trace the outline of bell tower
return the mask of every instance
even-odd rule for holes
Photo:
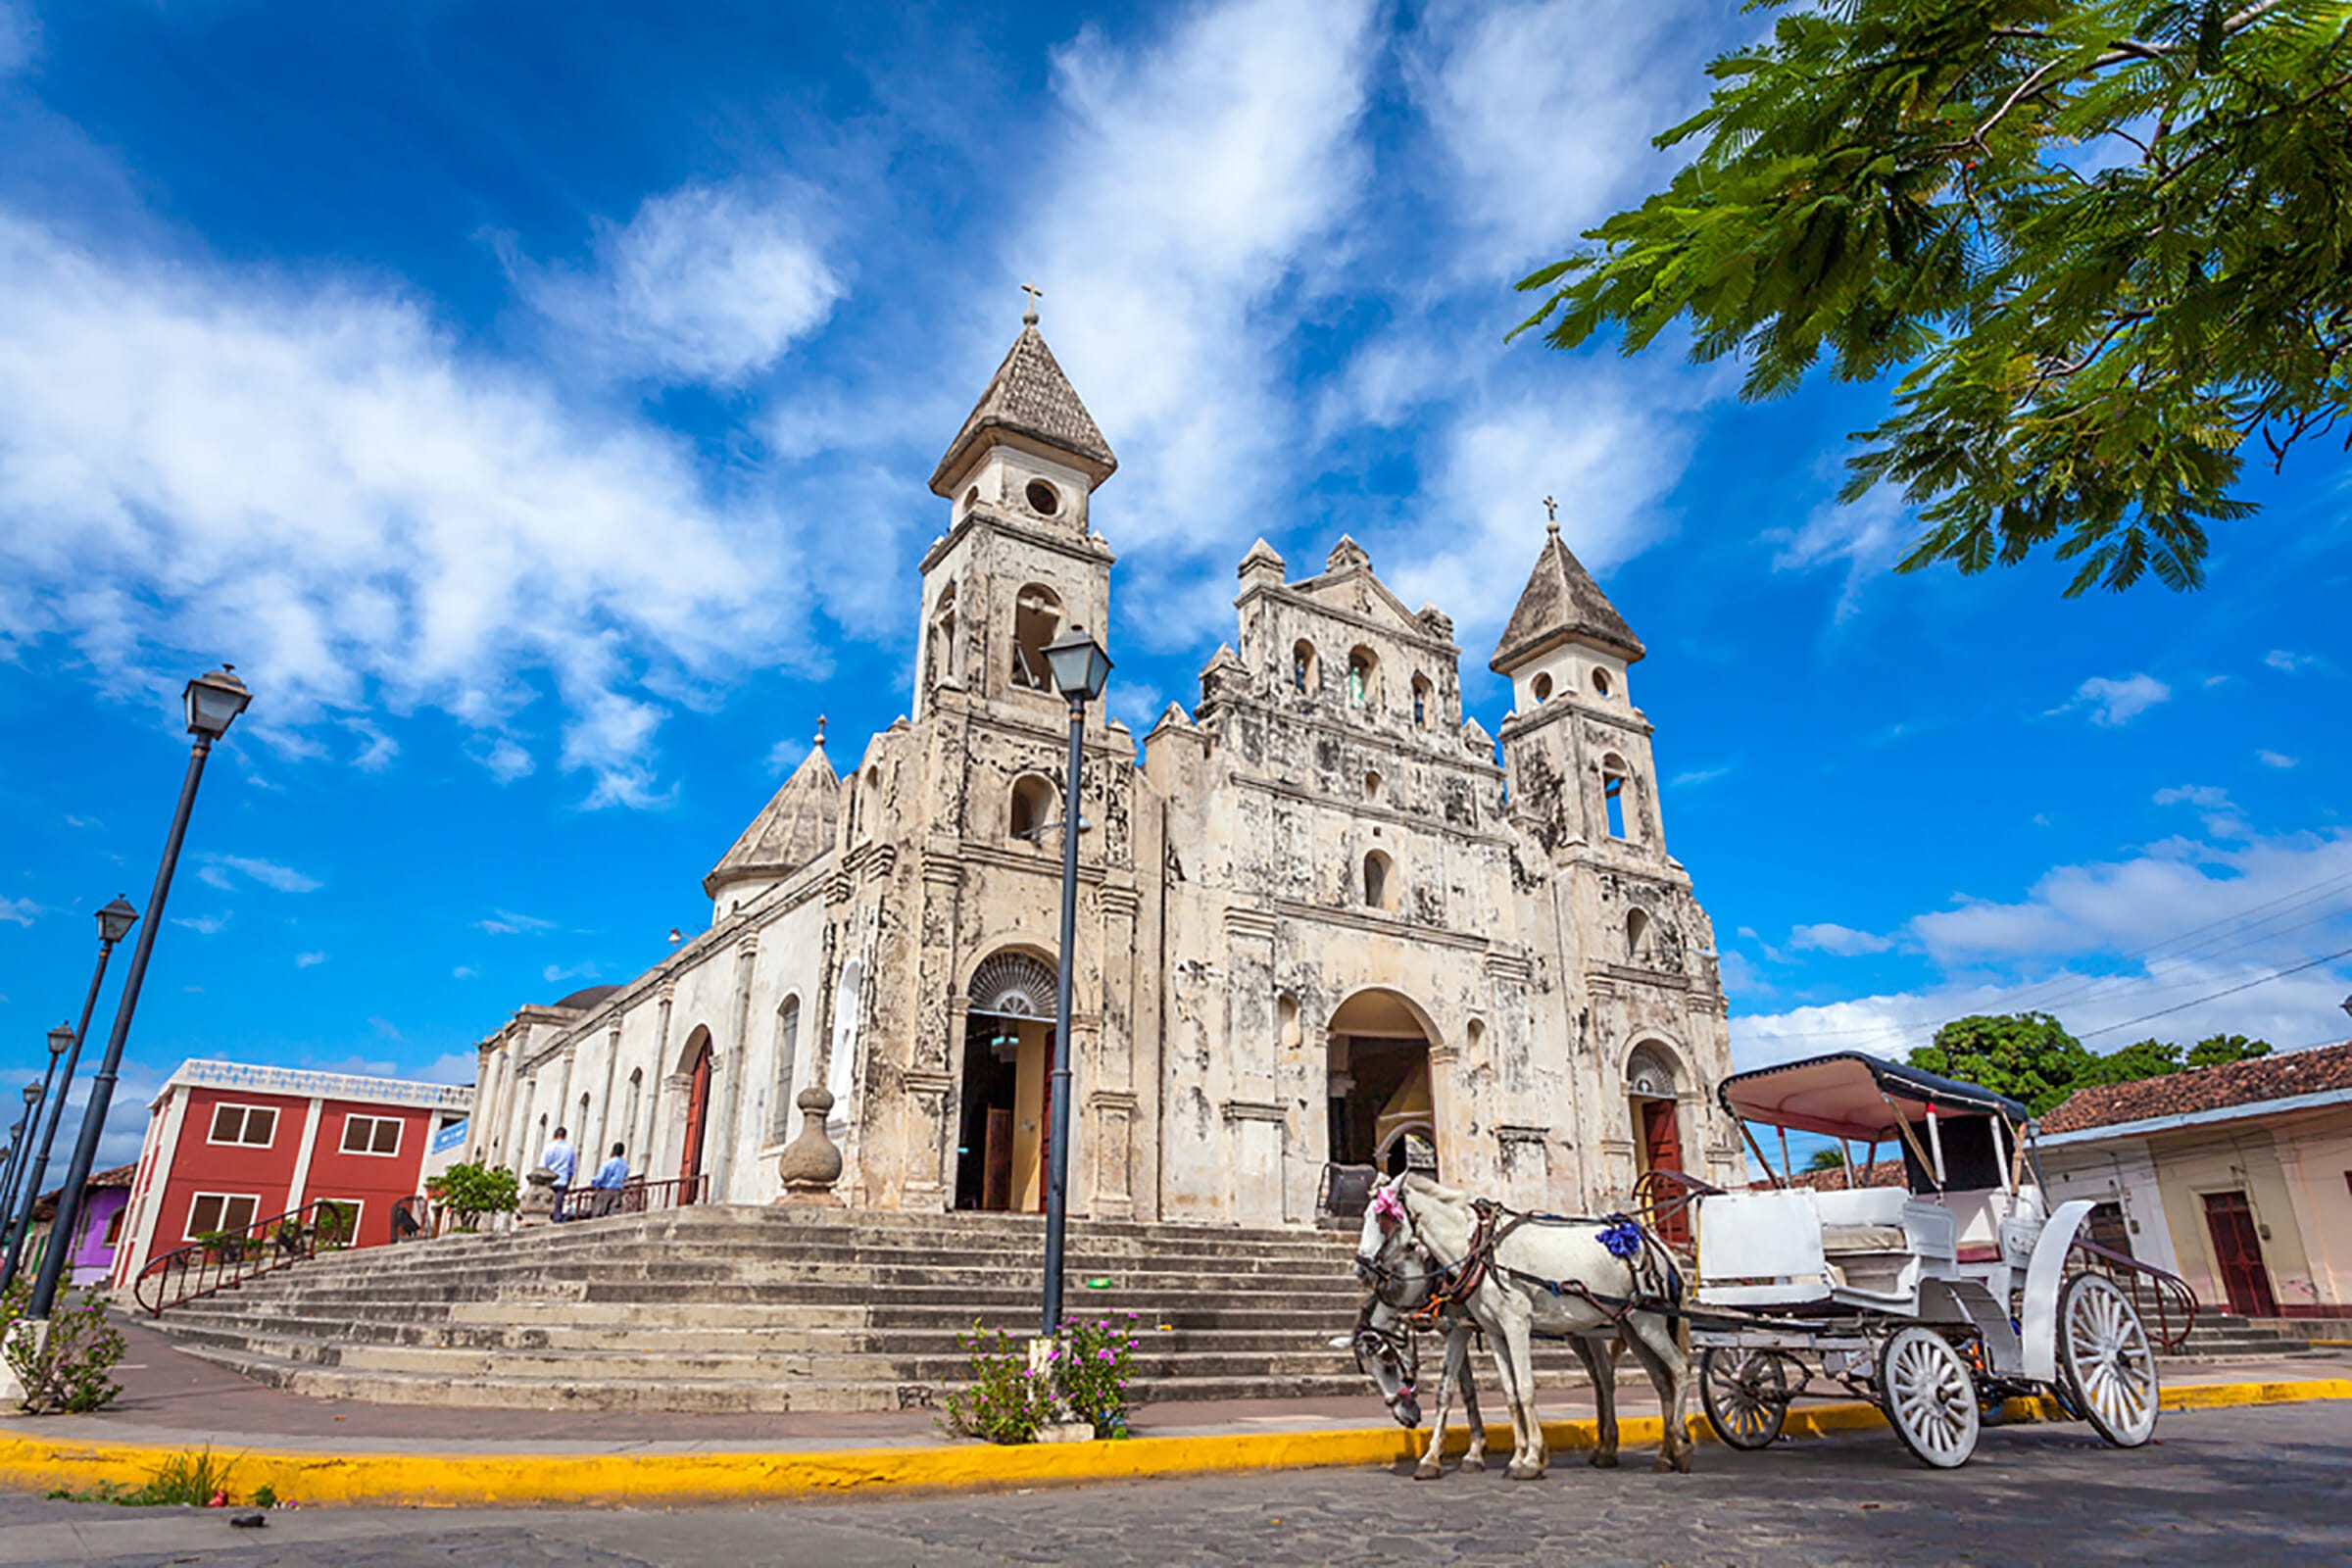
[[[953,507],[950,528],[925,555],[913,712],[919,720],[934,705],[934,694],[951,685],[974,702],[1021,710],[1050,701],[1050,716],[1060,713],[1041,656],[1045,645],[1075,624],[1107,641],[1110,548],[1088,524],[1092,493],[1117,469],[1117,460],[1039,330],[1035,287],[1025,285],[1032,296],[1016,339],[936,467],[929,488]]]

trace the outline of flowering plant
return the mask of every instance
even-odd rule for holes
[[[70,1307],[61,1298],[37,1348],[34,1337],[11,1335],[10,1329],[28,1310],[32,1282],[20,1279],[0,1301],[0,1343],[5,1345],[8,1363],[24,1387],[21,1408],[32,1414],[95,1410],[112,1401],[122,1389],[108,1374],[125,1351],[125,1339],[107,1322],[105,1301],[95,1288],[85,1288]]]
[[[956,1338],[969,1358],[971,1382],[947,1396],[940,1425],[948,1434],[1005,1444],[1029,1443],[1055,1417],[1091,1424],[1100,1438],[1126,1438],[1129,1416],[1136,1399],[1131,1387],[1134,1351],[1139,1348],[1138,1314],[1130,1312],[1117,1319],[1066,1318],[1039,1367],[1032,1367],[1025,1345],[1016,1344],[1003,1330],[989,1331],[978,1326]]]
[[[1134,1353],[1139,1345],[1137,1314],[1130,1312],[1117,1319],[1107,1317],[1091,1321],[1070,1317],[1063,1320],[1055,1353],[1058,1391],[1072,1419],[1092,1423],[1102,1438],[1126,1437],[1129,1413],[1135,1400],[1131,1388]]]
[[[969,1333],[958,1333],[957,1342],[969,1359],[971,1383],[946,1396],[940,1427],[951,1435],[1003,1444],[1028,1443],[1053,1414],[1051,1381],[1033,1376],[1024,1348],[1014,1344],[1003,1330],[985,1331],[977,1322]]]

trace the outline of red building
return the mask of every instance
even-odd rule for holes
[[[236,1232],[324,1199],[349,1206],[356,1247],[390,1241],[392,1204],[419,1193],[428,1171],[441,1169],[461,1147],[473,1089],[197,1059],[182,1064],[154,1101],[115,1261],[113,1284],[126,1289],[150,1261],[215,1232]]]

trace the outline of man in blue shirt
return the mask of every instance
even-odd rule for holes
[[[616,1143],[612,1147],[611,1155],[594,1177],[592,1185],[596,1193],[591,1211],[593,1217],[617,1212],[621,1190],[629,1179],[629,1169],[622,1144]]]
[[[564,1201],[576,1176],[577,1154],[575,1148],[568,1142],[566,1129],[559,1125],[541,1159],[540,1166],[553,1173],[556,1179],[552,1189],[555,1202],[553,1218],[560,1223],[564,1219]]]

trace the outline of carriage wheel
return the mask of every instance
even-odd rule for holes
[[[2151,1438],[2159,1411],[2159,1380],[2155,1357],[2135,1308],[2120,1289],[2101,1274],[2082,1273],[2068,1281],[2059,1304],[2061,1369],[2074,1401],[2103,1439],[2122,1448],[2141,1446]]]
[[[1787,1377],[1778,1355],[1768,1351],[1730,1351],[1710,1347],[1702,1354],[1700,1365],[1700,1396],[1706,1419],[1718,1438],[1733,1448],[1751,1451],[1765,1448],[1777,1439],[1784,1426],[1789,1398]]]
[[[1970,1371],[1950,1343],[1932,1330],[1912,1325],[1895,1332],[1883,1347],[1880,1364],[1880,1387],[1886,1412],[1898,1437],[1918,1459],[1936,1468],[1952,1468],[1964,1463],[1974,1451],[1980,1429],[1980,1406]]]

